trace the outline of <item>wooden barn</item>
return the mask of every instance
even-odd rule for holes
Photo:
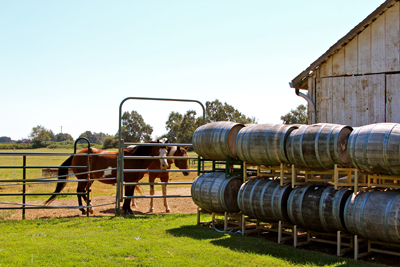
[[[380,122],[393,122],[400,123],[400,3],[396,0],[387,0],[372,13],[335,44],[301,73],[290,82],[290,86],[296,90],[296,94],[306,99],[308,103],[309,123],[334,123],[358,126]],[[302,93],[301,89],[308,90],[307,94]]]

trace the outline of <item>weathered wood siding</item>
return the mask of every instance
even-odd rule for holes
[[[379,122],[400,122],[400,72],[400,51],[400,3],[396,2],[392,7],[387,10],[367,27],[323,62],[308,82],[310,98],[314,101],[317,110],[316,122],[338,123],[356,126]]]

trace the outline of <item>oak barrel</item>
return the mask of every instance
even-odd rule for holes
[[[336,191],[332,185],[324,184],[317,184],[315,185],[311,185],[299,186],[290,193],[288,201],[288,215],[292,224],[301,226],[306,229],[321,232],[335,232],[339,230],[346,232],[343,215],[347,199],[351,196],[353,191],[345,188]]]
[[[354,168],[371,173],[377,174],[400,175],[400,124],[392,123],[377,123],[355,128],[354,130],[350,135],[348,145],[348,156],[350,163]]]
[[[282,124],[256,124],[248,126],[241,129],[237,135],[236,144],[237,154],[240,159],[246,162],[259,165],[272,166],[278,166],[282,163],[290,163],[285,152],[285,146],[286,140],[292,130],[299,128],[297,126]]]
[[[301,126],[290,133],[286,143],[286,153],[290,163],[302,167],[316,170],[333,169],[335,164],[345,167],[349,165],[349,162],[347,154],[347,144],[349,136],[352,131],[352,127],[344,125],[334,124],[314,124]]]
[[[194,133],[192,139],[193,147],[196,153],[204,158],[214,160],[224,160],[228,157],[233,159],[237,159],[236,144],[236,137],[238,132],[245,126],[239,123],[223,121],[214,122],[203,125],[197,128]]]
[[[389,191],[372,191],[368,192],[363,192],[356,196],[354,195],[350,198],[347,201],[344,212],[345,225],[350,233],[359,235],[365,238],[375,241],[380,241],[390,243],[400,243],[400,226],[399,222],[400,218],[399,214],[400,210],[400,193]]]
[[[237,202],[237,198],[238,192],[242,183],[242,178],[238,176],[234,176],[225,178],[225,172],[212,172],[210,173],[204,174],[197,177],[192,184],[191,189],[191,195],[194,203],[200,207],[208,211],[217,213],[230,212],[240,212]]]
[[[291,185],[280,186],[280,180],[271,180],[259,177],[250,180],[241,186],[238,195],[238,204],[239,208],[242,212],[250,217],[266,222],[273,222],[284,221],[289,222],[289,218],[287,212],[287,202],[289,195],[292,190]]]

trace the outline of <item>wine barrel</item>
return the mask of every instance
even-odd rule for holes
[[[394,123],[376,123],[355,128],[353,132],[350,134],[347,151],[350,164],[355,168],[367,172],[377,174],[400,175],[400,124]]]
[[[224,160],[228,157],[233,159],[237,159],[236,145],[236,141],[237,133],[245,126],[242,124],[233,122],[221,121],[206,124],[201,126],[196,129],[193,135],[192,141],[194,150],[196,153],[204,158],[214,160]]]
[[[347,232],[345,227],[343,213],[347,199],[351,196],[352,191],[346,188],[344,188],[335,191],[333,185],[324,184],[313,185],[299,186],[290,193],[288,201],[288,215],[292,224],[298,225],[306,229],[321,232],[335,232],[339,230],[342,231]]]
[[[225,179],[225,172],[211,172],[197,177],[192,184],[191,189],[191,195],[194,203],[200,207],[208,211],[217,213],[230,212],[232,213],[241,211],[240,210],[237,203],[237,198],[238,192],[242,183],[242,178],[238,176],[233,176]]]
[[[287,202],[289,195],[292,190],[291,185],[289,185],[282,187],[279,180],[271,180],[259,177],[260,178],[251,179],[241,186],[238,195],[238,205],[240,210],[245,214],[252,218],[255,218],[261,221],[268,222],[273,222],[284,221],[289,222],[289,218],[287,212]]]
[[[285,147],[286,140],[292,130],[297,129],[297,126],[282,124],[255,124],[253,125],[247,126],[241,129],[237,135],[236,144],[237,154],[240,159],[246,162],[259,165],[272,166],[278,166],[282,163],[290,163],[286,156]]]
[[[349,136],[352,130],[353,129],[349,126],[334,124],[316,124],[301,126],[290,133],[286,143],[286,153],[290,163],[302,167],[316,170],[333,169],[335,164],[345,167],[349,165],[349,162],[347,154],[347,144]]]
[[[373,191],[369,192],[363,192],[358,195],[348,199],[344,211],[344,219],[346,227],[350,233],[355,234],[374,241],[380,241],[390,243],[400,243],[400,227],[399,223],[400,219],[399,213],[400,201],[400,193],[389,191]]]

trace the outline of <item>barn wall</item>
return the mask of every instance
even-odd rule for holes
[[[392,7],[387,10],[370,25],[362,30],[351,40],[323,62],[308,83],[309,87],[309,94],[314,101],[317,111],[316,122],[338,123],[356,126],[379,122],[400,122],[400,72],[400,51],[400,3],[396,2]],[[311,86],[310,81],[314,82]]]

